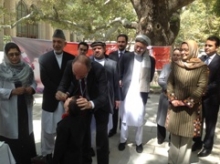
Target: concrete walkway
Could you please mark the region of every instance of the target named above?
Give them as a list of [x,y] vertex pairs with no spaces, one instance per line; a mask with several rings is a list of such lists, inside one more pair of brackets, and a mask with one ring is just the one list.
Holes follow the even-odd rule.
[[[146,111],[146,119],[147,121],[144,128],[144,134],[143,139],[144,151],[140,154],[137,153],[135,149],[134,138],[134,133],[135,131],[133,127],[129,128],[129,136],[126,149],[123,151],[118,151],[117,147],[119,142],[119,132],[113,137],[109,138],[110,154],[110,164],[167,164],[168,158],[168,152],[169,148],[168,143],[168,135],[165,143],[161,145],[157,145],[156,133],[157,129],[156,128],[156,122],[155,124],[157,109],[158,105],[159,95],[155,94],[150,94],[150,98],[148,101]],[[220,115],[219,115],[215,138],[215,144],[213,149],[212,154],[207,157],[199,158],[196,155],[198,152],[193,153],[191,160],[191,164],[220,164]],[[41,122],[41,109],[42,95],[35,95],[34,114],[34,126],[35,138],[37,149],[38,154],[41,154],[40,149],[40,144]],[[93,159],[93,164],[97,164],[95,156]]]

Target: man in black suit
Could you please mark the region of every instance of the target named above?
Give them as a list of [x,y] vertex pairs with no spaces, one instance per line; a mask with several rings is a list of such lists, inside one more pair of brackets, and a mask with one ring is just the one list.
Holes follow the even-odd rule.
[[87,54],[89,49],[89,45],[85,42],[79,42],[78,47],[78,54],[76,55],[86,55]]
[[[96,62],[91,62],[90,58],[83,55],[78,55],[73,62],[69,62],[67,66],[55,97],[59,100],[64,100],[69,96],[77,95],[81,95],[81,98],[77,99],[77,103],[80,108],[85,111],[84,117],[86,117],[87,123],[85,139],[84,141],[83,164],[91,164],[92,162],[90,151],[91,145],[90,130],[91,114],[93,113],[95,117],[96,123],[96,130],[97,160],[99,164],[109,164],[109,149],[107,129],[108,120],[109,114],[111,110],[108,98],[108,83],[105,70],[103,66]],[[71,85],[72,87],[72,91],[68,90]],[[69,103],[67,98],[65,105]],[[68,94],[65,92],[69,92]]]
[[[117,62],[117,65],[119,69],[119,61],[120,59],[123,55],[124,54],[128,52],[130,52],[126,50],[126,49],[128,41],[128,36],[125,34],[119,34],[117,37],[117,42],[118,50],[116,51],[111,52],[109,55],[109,59],[111,59]],[[113,124],[113,128],[111,129],[109,133],[109,137],[111,137],[117,133],[118,121],[118,107],[115,106],[113,112],[112,120]],[[117,68],[118,73],[119,75],[119,71]],[[119,92],[121,92],[121,87],[120,90]]]
[[120,61],[120,85],[122,88],[122,101],[120,105],[120,116],[122,120],[121,125],[120,144],[119,142],[118,148],[120,151],[124,150],[126,145],[128,134],[128,126],[135,126],[137,130],[135,139],[136,143],[136,151],[140,154],[143,150],[142,141],[145,109],[147,101],[149,90],[150,92],[150,82],[152,81],[155,69],[155,59],[149,55],[149,52],[147,48],[150,44],[150,39],[146,35],[140,34],[136,36],[134,48],[134,52],[127,53],[123,55]]
[[128,36],[125,34],[119,34],[117,37],[117,44],[118,50],[116,51],[114,51],[109,54],[109,58],[117,62],[118,62],[121,56],[127,52],[130,52],[126,50],[127,45],[128,41]]
[[206,129],[205,130],[205,136],[202,143],[201,137],[194,138],[195,143],[194,143],[192,147],[192,151],[200,150],[202,147],[202,149],[198,154],[199,157],[203,157],[208,156],[211,152],[213,147],[214,141],[215,128],[216,126],[217,121],[220,102],[220,57],[217,53],[217,50],[220,44],[220,41],[218,37],[214,36],[211,36],[207,38],[205,45],[205,49],[206,55],[202,56],[201,59],[203,61],[207,64],[210,72],[209,73],[209,80],[207,90],[204,96],[203,97],[202,105],[203,113],[203,120],[205,120]]
[[56,92],[60,82],[66,66],[67,62],[74,59],[74,56],[64,51],[63,50],[66,44],[65,37],[63,31],[59,29],[56,29],[53,35],[53,46],[54,50],[40,56],[39,60],[40,68],[40,77],[42,82],[44,86],[43,94],[42,111],[42,125],[41,144],[41,148],[42,156],[49,161],[53,160],[52,159],[52,153],[54,149],[54,146],[55,142],[54,138],[56,134],[56,128],[57,122],[59,122],[64,111],[63,106],[63,102],[59,102],[55,97]]

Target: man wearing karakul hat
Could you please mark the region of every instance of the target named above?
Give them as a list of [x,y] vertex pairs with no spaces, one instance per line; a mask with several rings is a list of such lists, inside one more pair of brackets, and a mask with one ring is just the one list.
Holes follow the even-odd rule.
[[42,109],[42,118],[41,149],[42,155],[48,164],[52,159],[52,153],[54,149],[54,138],[56,134],[56,129],[57,123],[61,120],[63,112],[64,114],[63,102],[56,100],[55,95],[63,74],[65,68],[68,61],[74,59],[74,56],[64,51],[63,50],[66,44],[65,36],[62,30],[56,29],[54,33],[52,42],[54,50],[50,51],[45,54],[40,56],[39,60],[40,68],[40,74],[41,80],[44,86],[43,96]]
[[139,33],[135,39],[134,52],[130,52],[123,55],[121,60],[119,64],[120,68],[119,71],[120,79],[119,83],[122,88],[122,101],[119,108],[119,112],[121,120],[121,127],[120,142],[117,148],[121,151],[125,149],[127,139],[128,131],[128,126],[132,126],[136,127],[136,135],[135,139],[136,143],[136,151],[140,154],[143,150],[142,141],[144,120],[146,103],[147,103],[148,94],[150,90],[150,82],[152,81],[155,69],[155,59],[150,56],[147,48],[151,43],[150,39],[145,35]]

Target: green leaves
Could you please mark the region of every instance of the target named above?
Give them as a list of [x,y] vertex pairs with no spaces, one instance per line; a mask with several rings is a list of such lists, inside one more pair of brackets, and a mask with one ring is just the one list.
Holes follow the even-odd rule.
[[210,35],[215,35],[219,36],[220,32],[220,17],[219,19],[220,13],[220,0],[208,0],[210,1],[204,0],[196,0],[191,4],[184,9],[182,9],[181,20],[181,24],[180,31],[176,40],[176,44],[177,44],[183,41],[183,40],[192,39],[196,40],[198,43],[202,45],[207,37]]

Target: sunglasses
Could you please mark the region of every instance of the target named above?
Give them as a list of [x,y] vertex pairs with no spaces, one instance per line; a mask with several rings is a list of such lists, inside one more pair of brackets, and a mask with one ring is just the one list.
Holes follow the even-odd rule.
[[20,56],[20,53],[16,52],[17,53],[8,53],[9,58],[10,57],[12,57],[16,56],[16,57]]

